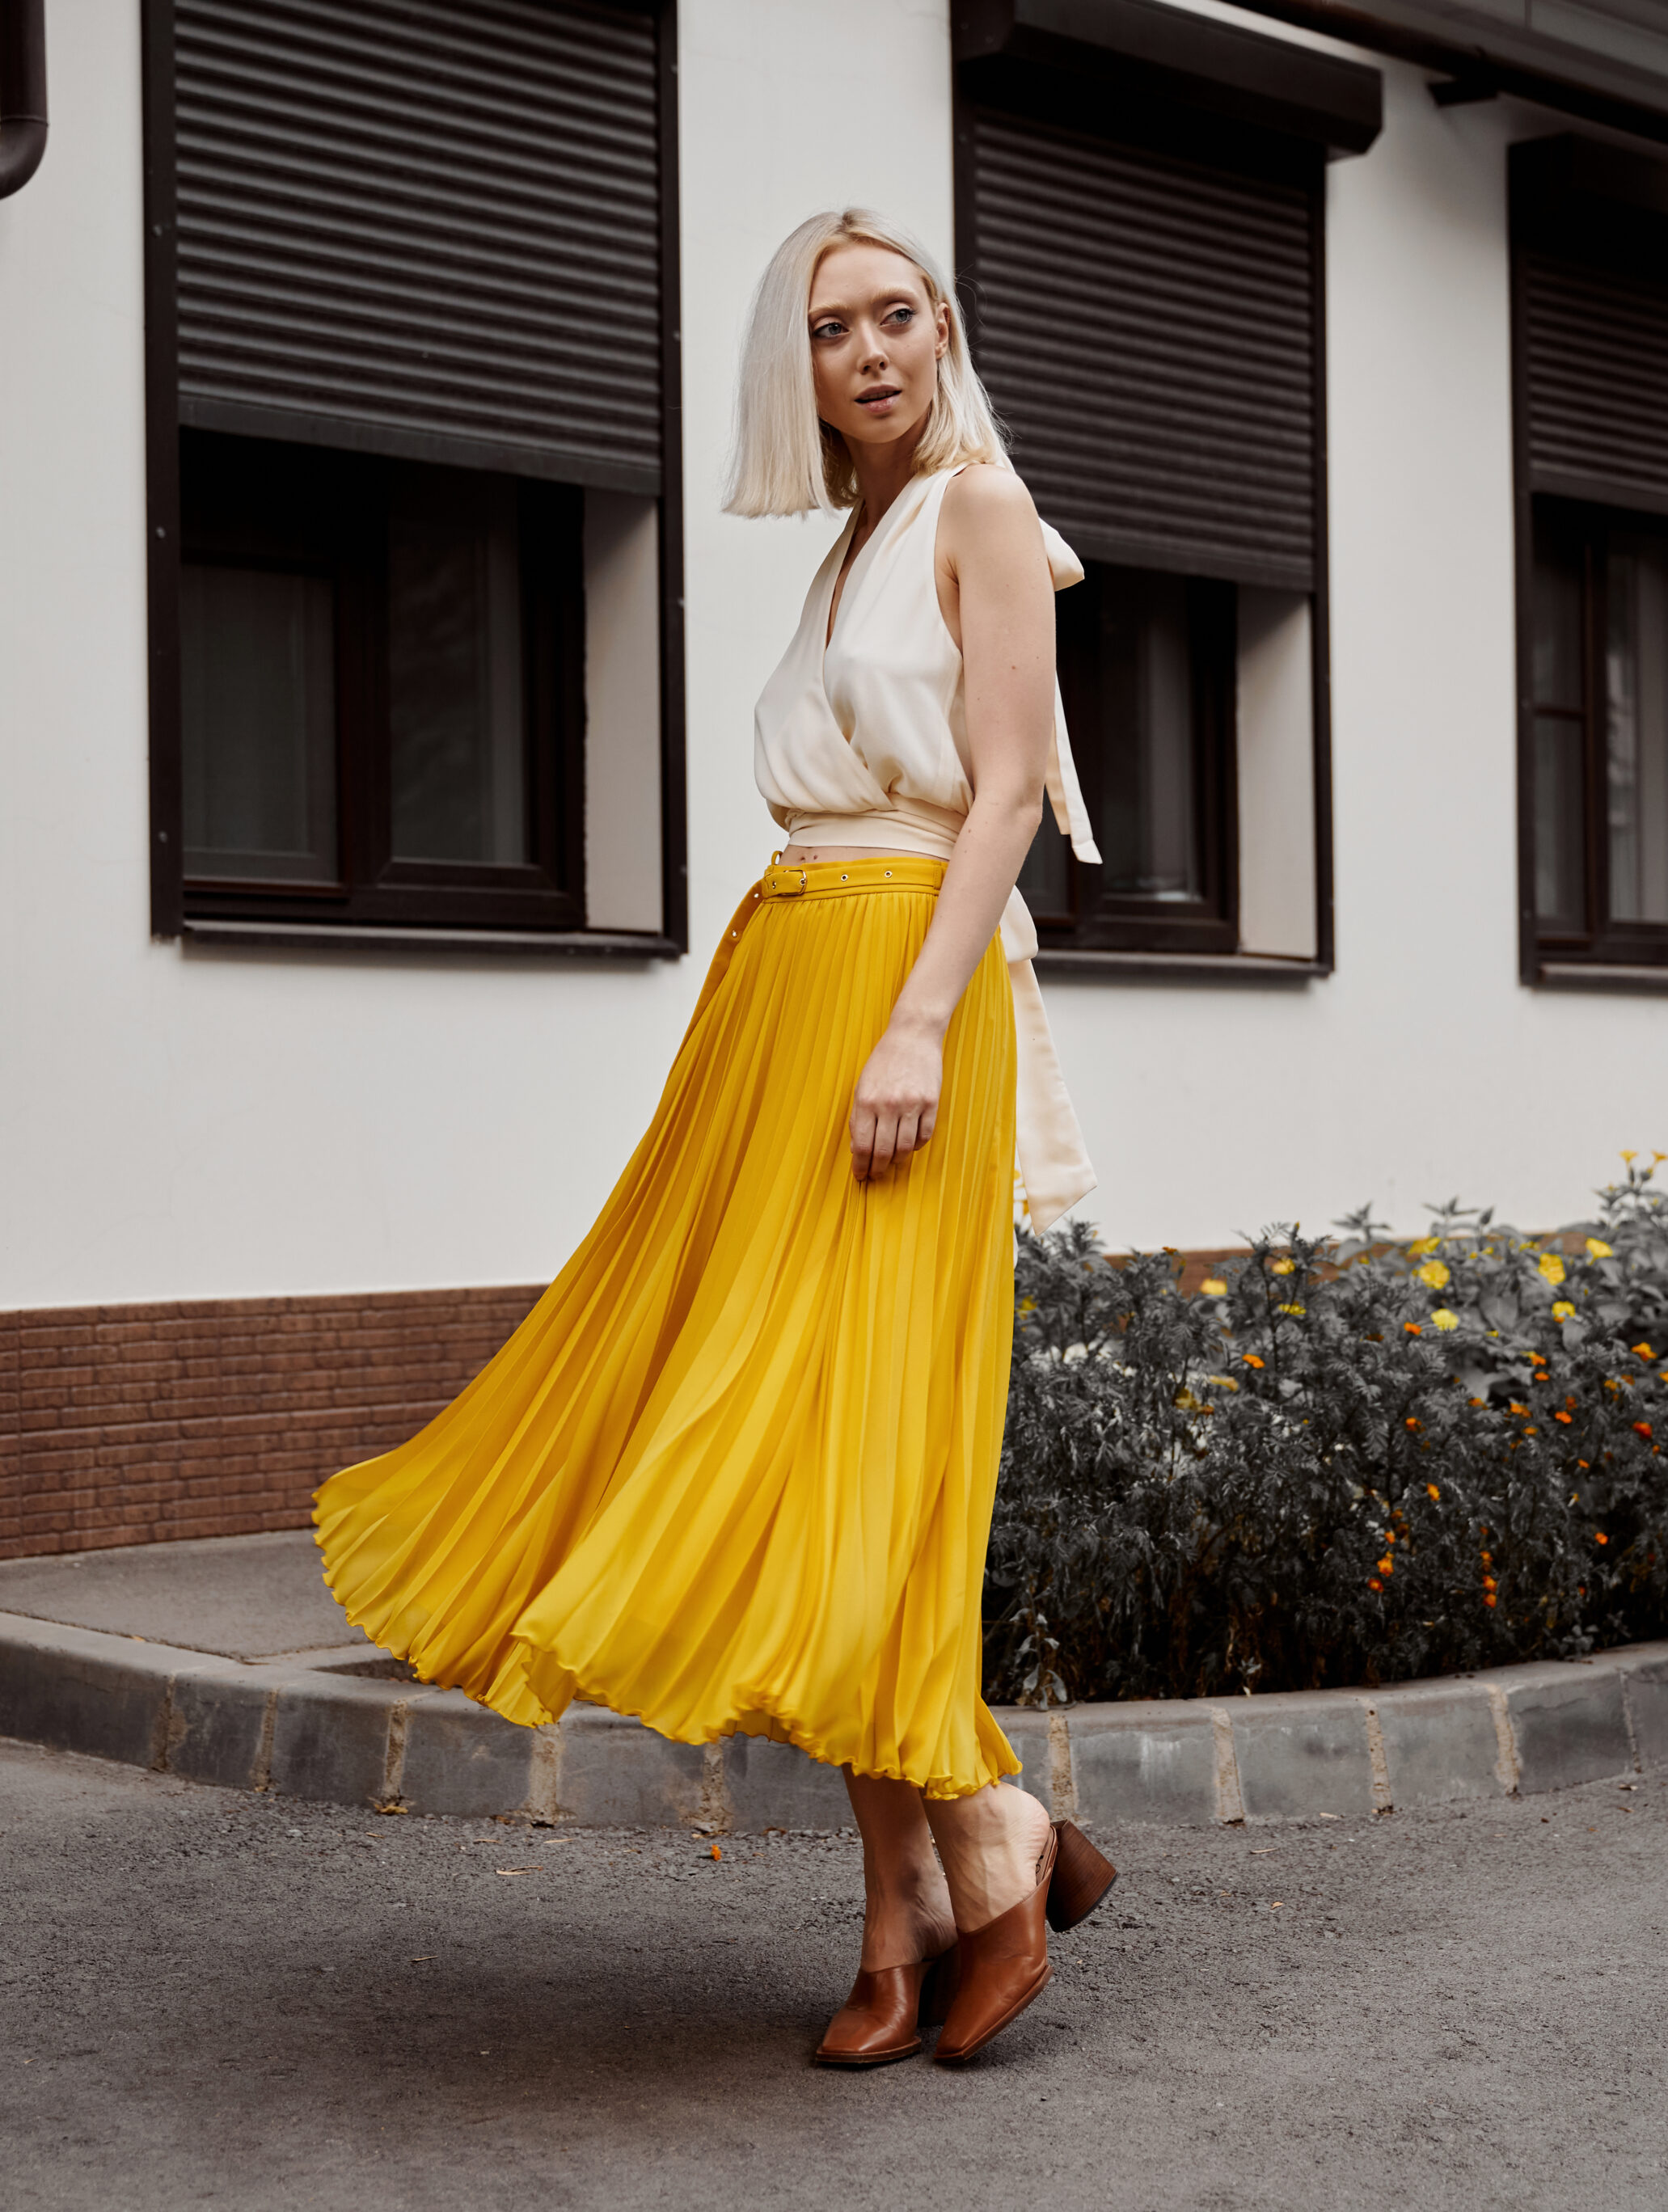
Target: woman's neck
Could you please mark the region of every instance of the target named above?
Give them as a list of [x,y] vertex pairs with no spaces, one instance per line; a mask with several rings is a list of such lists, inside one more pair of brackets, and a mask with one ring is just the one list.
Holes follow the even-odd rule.
[[866,530],[874,528],[914,475],[916,454],[928,419],[924,416],[904,437],[874,447],[846,441]]

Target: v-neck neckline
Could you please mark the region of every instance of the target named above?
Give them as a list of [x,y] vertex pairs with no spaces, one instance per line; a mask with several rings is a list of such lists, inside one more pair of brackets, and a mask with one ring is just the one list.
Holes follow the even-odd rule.
[[[825,672],[826,661],[840,623],[849,611],[859,576],[878,543],[886,535],[897,514],[918,484],[930,484],[933,475],[912,477],[898,493],[848,567],[844,568],[846,532],[843,534],[838,548],[840,555],[832,569],[826,599],[820,609],[820,667]],[[844,587],[835,607],[834,596],[844,568]],[[855,511],[847,530],[854,534],[860,509]]]

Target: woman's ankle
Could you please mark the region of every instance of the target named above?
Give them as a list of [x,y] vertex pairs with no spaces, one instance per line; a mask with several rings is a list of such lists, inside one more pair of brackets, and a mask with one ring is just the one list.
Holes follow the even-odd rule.
[[1051,1820],[1040,1802],[1010,1784],[995,1784],[961,1799],[935,1802],[928,1814],[959,1930],[972,1933],[1032,1893],[1036,1886],[1038,1863],[1047,1844]]
[[867,1971],[910,1964],[937,1955],[955,1941],[956,1925],[950,1894],[942,1872],[934,1858],[929,1869],[910,1869],[881,1881],[866,1875],[865,1915],[861,1965]]

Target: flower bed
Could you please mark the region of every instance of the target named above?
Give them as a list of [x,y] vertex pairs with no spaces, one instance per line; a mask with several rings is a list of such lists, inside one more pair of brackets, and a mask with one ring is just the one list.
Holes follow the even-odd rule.
[[1188,1295],[1173,1252],[1111,1260],[1081,1225],[1020,1240],[1014,1359],[987,1581],[986,1696],[1023,1703],[1230,1693],[1379,1682],[1590,1650],[1668,1633],[1668,1200],[1653,1182],[1658,1156],[1603,1192],[1594,1223],[1534,1239],[1455,1203],[1436,1211],[1429,1237],[1391,1248],[1365,1209],[1322,1240],[1281,1228]]

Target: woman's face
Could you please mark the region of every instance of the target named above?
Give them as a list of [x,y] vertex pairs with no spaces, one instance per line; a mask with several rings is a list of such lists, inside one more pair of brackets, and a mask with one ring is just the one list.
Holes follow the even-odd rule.
[[817,265],[810,291],[809,328],[818,410],[822,421],[845,437],[849,447],[884,447],[921,430],[934,396],[938,361],[948,348],[948,309],[932,302],[922,274],[908,258],[889,248],[851,242],[829,249]]

